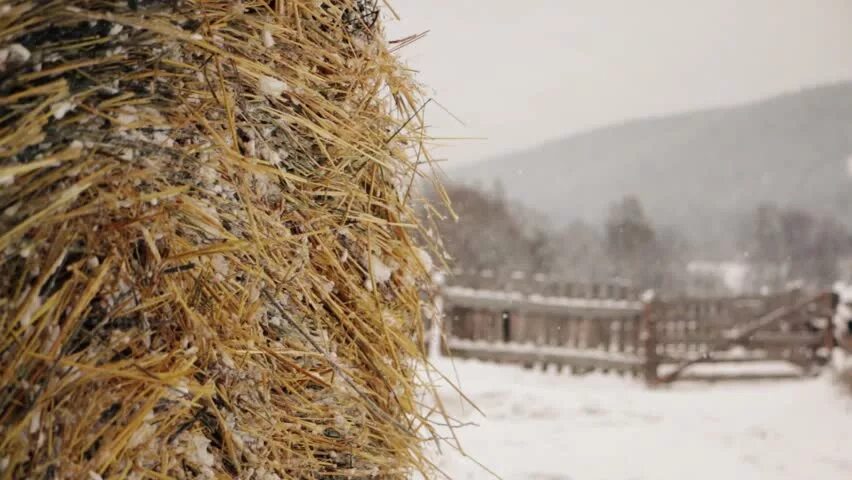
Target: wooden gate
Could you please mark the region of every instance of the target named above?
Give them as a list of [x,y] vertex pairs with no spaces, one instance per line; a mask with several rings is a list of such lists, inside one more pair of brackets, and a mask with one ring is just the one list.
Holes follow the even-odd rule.
[[[684,299],[652,303],[648,308],[654,313],[648,316],[655,345],[655,355],[645,361],[658,363],[658,382],[669,382],[682,377],[707,380],[787,378],[794,375],[809,375],[828,362],[834,341],[831,323],[833,309],[831,293],[811,295],[796,291],[773,296],[704,300]],[[689,373],[691,367],[701,364],[746,363],[762,363],[783,362],[797,367],[798,372],[792,374],[744,371],[735,375]]]

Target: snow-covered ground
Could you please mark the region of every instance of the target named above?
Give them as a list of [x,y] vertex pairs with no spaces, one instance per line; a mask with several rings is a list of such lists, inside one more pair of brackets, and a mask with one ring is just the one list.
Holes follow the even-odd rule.
[[[484,418],[461,400],[448,385],[440,388],[440,396],[450,414],[459,422],[479,424],[455,429],[467,453],[506,480],[803,480],[807,479],[836,480],[852,479],[852,399],[827,377],[803,380],[724,384],[680,383],[666,389],[650,390],[634,379],[598,375],[579,377],[469,361],[454,361],[455,369],[448,360],[440,357],[435,365],[452,378],[456,369],[460,387],[488,417]],[[445,447],[443,454],[434,453],[434,461],[448,475],[456,480],[493,478],[476,463]]]

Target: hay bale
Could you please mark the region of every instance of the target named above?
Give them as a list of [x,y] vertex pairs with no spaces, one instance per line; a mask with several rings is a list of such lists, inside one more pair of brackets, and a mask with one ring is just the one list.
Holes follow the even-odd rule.
[[375,3],[355,0],[33,1],[0,0],[0,345],[0,478],[406,478],[411,469],[429,469],[419,447],[430,427],[416,407],[417,368],[423,358],[420,296],[430,268],[412,238],[417,225],[407,201],[407,179],[418,173],[410,152],[423,142],[417,114],[418,93],[382,38]]

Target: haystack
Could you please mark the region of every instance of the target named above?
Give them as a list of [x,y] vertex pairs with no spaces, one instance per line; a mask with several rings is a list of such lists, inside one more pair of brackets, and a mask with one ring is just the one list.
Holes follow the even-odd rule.
[[414,469],[429,471],[419,447],[430,430],[416,402],[417,368],[423,358],[421,305],[431,261],[412,239],[418,227],[407,202],[418,165],[424,162],[418,92],[382,36],[377,5],[361,0],[80,0],[34,1],[0,0],[0,423],[0,479],[197,478],[286,479],[321,478],[405,478]]

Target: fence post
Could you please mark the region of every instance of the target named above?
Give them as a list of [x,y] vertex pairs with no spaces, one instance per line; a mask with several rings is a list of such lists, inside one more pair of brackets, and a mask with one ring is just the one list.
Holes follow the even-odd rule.
[[511,313],[507,310],[503,310],[500,317],[500,321],[501,343],[509,343],[512,341],[511,322]]
[[451,330],[447,326],[445,320],[445,309],[443,291],[446,285],[446,281],[444,275],[440,274],[435,274],[435,282],[437,286],[437,294],[434,299],[434,313],[432,318],[428,335],[429,348],[427,352],[430,358],[434,359],[444,354],[449,356],[448,346],[445,344],[446,336],[450,334]]
[[[840,298],[838,293],[833,291],[828,291],[824,293],[824,297],[822,302],[827,308],[826,310],[829,315],[827,324],[823,332],[824,337],[823,341],[825,350],[825,358],[821,360],[825,363],[830,362],[833,355],[833,349],[838,346],[837,339],[835,336],[835,327],[834,323]],[[820,358],[818,350],[816,357]]]
[[660,303],[653,299],[648,300],[644,305],[641,320],[641,331],[640,338],[644,347],[643,372],[646,383],[650,386],[656,385],[659,381],[658,373],[659,361],[659,357],[657,351],[657,330],[656,325],[658,312],[661,310]]

